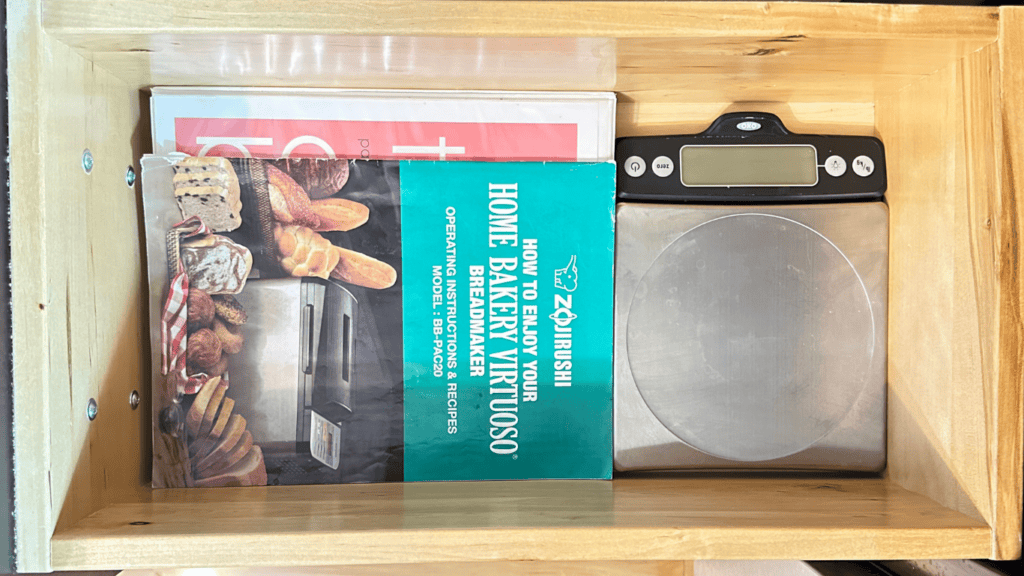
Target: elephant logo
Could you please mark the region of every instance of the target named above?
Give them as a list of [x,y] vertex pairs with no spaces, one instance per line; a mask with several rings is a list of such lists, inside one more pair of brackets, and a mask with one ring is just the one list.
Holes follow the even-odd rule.
[[576,255],[572,255],[566,267],[561,269],[555,269],[554,287],[562,289],[568,292],[573,292],[578,286],[577,278]]

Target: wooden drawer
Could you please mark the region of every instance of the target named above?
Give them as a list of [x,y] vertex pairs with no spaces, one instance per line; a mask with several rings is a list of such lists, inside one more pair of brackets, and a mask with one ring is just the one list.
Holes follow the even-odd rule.
[[[1016,557],[1021,545],[1022,349],[1024,345],[1020,184],[1024,179],[1024,11],[1016,9],[780,3],[352,1],[36,0],[9,3],[12,266],[18,568],[23,571],[135,567],[500,561],[604,561],[767,558],[845,559]],[[616,479],[610,482],[509,482],[152,491],[149,487],[150,415],[139,185],[126,186],[125,174],[149,148],[147,87],[167,84],[614,90],[619,94],[618,135],[696,132],[726,110],[755,109],[777,113],[793,130],[877,134],[888,148],[891,233],[889,345],[888,470],[878,478],[684,476]],[[85,416],[90,398],[99,402],[95,421]],[[95,160],[90,174],[81,165],[86,148]],[[138,410],[128,404],[133,389],[143,396]]]

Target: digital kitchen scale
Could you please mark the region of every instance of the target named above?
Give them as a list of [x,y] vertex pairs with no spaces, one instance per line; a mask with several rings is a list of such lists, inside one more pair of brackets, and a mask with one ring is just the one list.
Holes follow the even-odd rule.
[[885,466],[886,327],[888,217],[882,198],[886,184],[882,142],[869,137],[792,135],[771,114],[724,114],[703,134],[689,136],[621,138],[616,145],[619,168],[616,245],[615,360],[615,465],[618,470],[683,469],[754,469],[877,471]]

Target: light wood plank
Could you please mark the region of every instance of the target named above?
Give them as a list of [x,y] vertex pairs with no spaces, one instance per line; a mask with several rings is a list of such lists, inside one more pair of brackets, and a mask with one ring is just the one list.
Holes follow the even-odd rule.
[[144,47],[134,44],[148,34],[240,33],[377,35],[382,33],[395,36],[438,35],[472,37],[522,37],[526,38],[593,37],[649,38],[654,37],[764,37],[801,35],[854,39],[863,38],[896,39],[940,37],[963,42],[995,40],[997,11],[991,8],[982,15],[973,8],[929,6],[842,5],[819,3],[674,2],[624,2],[606,1],[580,2],[501,2],[389,0],[372,2],[353,0],[321,0],[296,4],[283,0],[271,0],[255,4],[247,0],[222,0],[215,3],[199,0],[129,2],[120,0],[97,3],[86,0],[50,0],[42,16],[45,29],[91,52]]
[[49,359],[45,353],[46,317],[42,309],[46,301],[46,278],[37,272],[37,263],[45,252],[43,210],[35,192],[43,182],[43,163],[39,153],[43,136],[39,122],[42,89],[41,76],[43,53],[38,25],[39,11],[37,3],[26,2],[7,7],[7,46],[21,48],[8,50],[10,176],[12,338],[13,374],[14,437],[15,557],[17,571],[49,571],[49,538],[53,524],[51,509],[48,389],[46,377]]
[[992,41],[962,43],[943,38],[923,38],[881,39],[870,36],[836,39],[823,32],[819,35],[732,35],[727,38],[705,37],[619,39],[616,44],[617,91],[645,101],[655,101],[661,94],[672,93],[694,101],[721,101],[770,100],[784,102],[871,102],[879,95],[892,93],[952,63]]
[[130,83],[144,86],[166,84],[250,85],[415,88],[617,90],[651,101],[668,91],[671,101],[872,101],[877,94],[890,93],[996,40],[998,11],[944,7],[842,5],[797,3],[583,2],[305,2],[299,8],[283,2],[198,2],[97,3],[73,0],[48,1],[43,19],[47,31],[87,54],[92,61]]
[[991,533],[986,525],[877,478],[860,480],[673,478],[586,482],[556,481],[444,483],[202,490],[163,490],[154,492],[152,502],[109,506],[53,537],[53,567],[101,568],[115,566],[173,566],[182,562],[198,566],[230,566],[242,559],[252,567],[302,563],[308,565],[505,560],[568,561],[722,559],[969,557],[989,553]]
[[[1005,119],[1000,119],[1000,69],[998,48],[993,44],[877,103],[876,114],[890,164],[889,200],[890,209],[889,476],[903,486],[994,526],[1008,523],[994,534],[992,557],[1018,554],[1020,549],[1020,338],[1018,238],[1020,223],[1013,191],[1000,179],[1010,173],[1004,164],[1001,142]],[[1017,541],[1000,544],[1001,537]]]
[[561,575],[600,576],[694,576],[694,563],[690,561],[643,561],[571,562],[504,561],[486,562],[456,562],[399,564],[289,568],[224,568],[203,570],[200,574],[193,569],[124,570],[119,576],[277,576],[283,573],[293,576],[472,576],[479,574],[497,574],[511,576]]
[[993,557],[1000,559],[1014,559],[1021,555],[1022,487],[1022,434],[1021,423],[1024,419],[1022,380],[1024,372],[1024,289],[1021,276],[1024,268],[1024,254],[1020,249],[1022,227],[1024,223],[1024,200],[1020,196],[1024,179],[1024,61],[1024,10],[1018,7],[1001,8],[1000,57],[1002,118],[1002,180],[998,191],[1002,208],[998,216],[1000,256],[997,269],[1000,288],[999,313],[1001,318],[998,349],[999,359],[998,386],[995,399],[996,435],[990,443],[995,479],[992,485],[995,538]]
[[[132,389],[139,388],[146,343],[143,337],[140,237],[136,191],[125,183],[126,170],[139,156],[141,139],[138,93],[62,44],[40,32],[34,3],[16,3],[11,12],[9,45],[21,47],[11,58],[12,100],[12,268],[14,327],[17,491],[16,495],[17,559],[19,571],[49,571],[49,539],[53,531],[85,517],[114,499],[136,499],[146,488],[149,419],[144,412],[132,411],[127,400]],[[90,398],[98,400],[99,416],[90,423],[85,413]],[[88,147],[95,161],[90,175],[82,169],[82,154]]]
[[[970,265],[972,246],[966,215],[971,202],[988,199],[983,190],[968,190],[964,142],[963,84],[959,66],[953,65],[877,104],[876,111],[879,134],[886,145],[889,174],[888,202],[890,206],[888,476],[899,484],[986,522],[992,518],[989,485],[986,384],[981,377],[981,345],[991,346],[990,333],[979,334],[979,324],[987,329],[997,317],[994,310],[978,309],[991,301],[979,302]],[[979,155],[989,157],[993,149]],[[986,215],[987,206],[978,211]]]
[[419,36],[331,36],[237,34],[163,35],[146,38],[146,47],[86,53],[94,62],[129,83],[143,85],[250,85],[418,88],[616,90],[641,100],[742,101],[746,100],[868,102],[880,93],[891,93],[991,42],[989,38],[977,41],[936,38],[879,39],[870,37],[847,39],[812,37],[774,38],[766,34],[730,37],[614,38],[478,38]]

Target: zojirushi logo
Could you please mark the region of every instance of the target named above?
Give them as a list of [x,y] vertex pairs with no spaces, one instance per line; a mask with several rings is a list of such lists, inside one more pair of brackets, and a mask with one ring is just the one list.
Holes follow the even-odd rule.
[[555,293],[554,300],[555,311],[548,317],[554,322],[554,386],[559,387],[571,387],[572,383],[572,323],[578,316],[572,312],[572,294],[560,295]]

